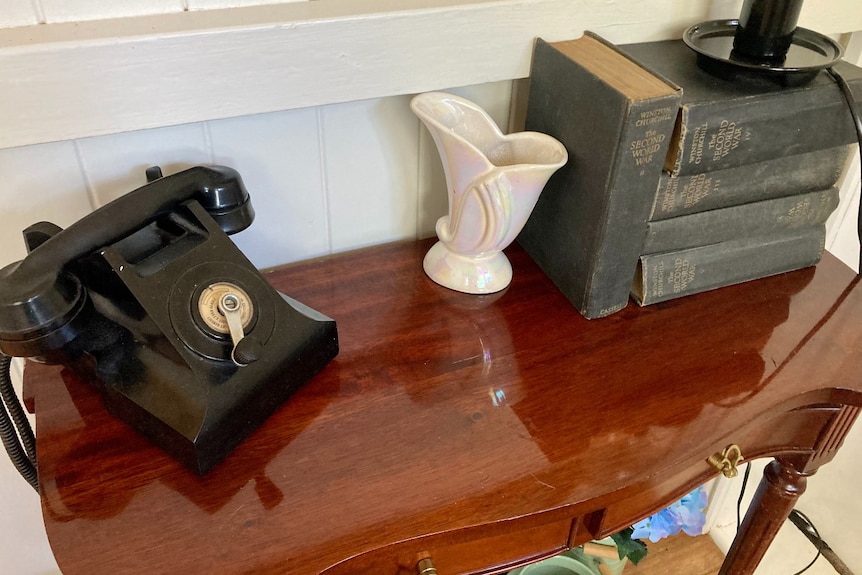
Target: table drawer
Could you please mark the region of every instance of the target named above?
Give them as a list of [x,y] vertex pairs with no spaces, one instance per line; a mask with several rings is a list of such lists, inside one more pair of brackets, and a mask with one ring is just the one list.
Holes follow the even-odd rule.
[[488,575],[506,572],[518,566],[560,553],[568,548],[573,525],[578,525],[572,518],[558,512],[550,512],[542,515],[504,521],[492,524],[440,533],[398,543],[358,555],[326,570],[322,575],[415,575],[417,562],[426,557],[431,558],[440,575]]

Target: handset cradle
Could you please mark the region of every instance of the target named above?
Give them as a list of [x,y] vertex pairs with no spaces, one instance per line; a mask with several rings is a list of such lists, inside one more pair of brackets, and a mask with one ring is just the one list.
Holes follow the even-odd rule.
[[206,473],[296,390],[326,365],[338,353],[336,322],[274,290],[226,235],[248,228],[255,216],[249,196],[237,171],[223,166],[198,166],[163,178],[158,167],[147,171],[148,184],[91,213],[65,230],[44,221],[24,230],[27,258],[0,269],[0,352],[70,366],[101,390],[107,409],[198,473]]

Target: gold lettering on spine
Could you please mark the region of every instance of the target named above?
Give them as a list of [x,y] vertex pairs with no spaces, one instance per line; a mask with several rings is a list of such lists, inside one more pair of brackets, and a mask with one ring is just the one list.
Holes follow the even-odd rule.
[[651,269],[651,273],[650,284],[652,285],[651,294],[654,298],[659,298],[664,295],[664,261],[659,261],[657,265]]
[[661,212],[666,213],[671,213],[675,211],[676,205],[676,197],[678,193],[679,183],[679,179],[672,177],[666,179],[666,184],[660,188],[659,197],[659,203]]
[[668,274],[667,281],[674,294],[683,292],[695,278],[696,270],[696,265],[684,258],[679,257],[674,259],[674,267]]
[[805,224],[813,217],[814,207],[812,204],[811,197],[805,197],[796,202],[786,213],[779,216],[778,221],[792,228],[798,227]]
[[658,108],[660,109],[642,111],[635,123],[635,126],[640,127],[646,127],[658,122],[665,121],[669,121],[675,119],[676,109],[669,107]]
[[624,308],[627,304],[627,302],[622,303],[614,305],[607,308],[602,308],[599,312],[599,316],[604,316],[609,315]]
[[730,154],[733,150],[737,149],[741,142],[749,139],[750,134],[747,130],[745,131],[734,122],[726,120],[722,120],[719,125],[718,130],[710,136],[708,147],[712,152],[712,162],[719,162]]
[[630,143],[630,153],[637,166],[644,166],[654,161],[654,156],[661,148],[662,143],[666,140],[666,135],[657,133],[657,131],[648,127],[660,122],[671,121],[675,120],[676,109],[671,107],[664,107],[656,109],[641,111],[635,122],[635,127],[642,128],[648,128],[642,137],[636,139]]
[[697,165],[702,162],[703,156],[704,145],[707,132],[709,129],[709,124],[706,122],[694,128],[692,139],[692,146],[689,154],[688,163]]
[[680,210],[692,208],[705,199],[720,192],[721,180],[710,173],[704,173],[686,177],[675,177],[663,178],[657,194],[657,212],[670,215]]
[[630,146],[631,152],[637,166],[641,166],[652,162],[654,154],[659,151],[661,144],[667,137],[663,134],[658,134],[653,130],[649,130],[643,139],[633,141]]
[[[714,186],[713,181],[713,177],[709,174],[698,174],[689,180],[682,190],[681,195],[683,207],[688,208],[692,207],[711,194]],[[715,188],[719,187],[717,178],[715,181]]]

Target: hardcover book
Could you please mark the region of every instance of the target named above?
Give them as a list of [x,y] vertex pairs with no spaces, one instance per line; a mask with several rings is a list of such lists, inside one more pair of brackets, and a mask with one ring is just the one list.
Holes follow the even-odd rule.
[[572,303],[587,318],[603,317],[624,308],[628,301],[631,284],[646,233],[646,227],[680,102],[680,88],[652,73],[594,34],[587,33],[580,39],[552,44],[538,39],[534,50],[525,124],[527,130],[547,133],[566,145],[570,161],[550,178],[518,241]]
[[[810,82],[800,86],[783,86],[771,79],[742,76],[731,81],[718,78],[697,67],[695,53],[680,40],[621,45],[621,50],[657,74],[682,87],[683,93],[679,117],[664,168],[673,175],[701,173],[855,143],[856,139],[854,124],[845,100],[834,80],[823,70]],[[856,98],[857,107],[862,103],[862,69],[842,60],[834,68],[845,78]]]
[[631,293],[638,304],[644,306],[772,275],[815,265],[822,257],[825,240],[825,229],[822,225],[786,231],[771,235],[740,239],[671,252],[644,255],[640,258]]
[[839,204],[839,190],[832,187],[827,189],[691,214],[649,223],[647,233],[642,252],[648,254],[672,251],[721,242],[733,239],[750,238],[824,223]]
[[817,151],[744,165],[729,169],[683,176],[673,176],[665,171],[661,176],[650,220],[656,221],[688,214],[828,188],[836,184],[842,173],[849,154],[849,147],[841,146]]

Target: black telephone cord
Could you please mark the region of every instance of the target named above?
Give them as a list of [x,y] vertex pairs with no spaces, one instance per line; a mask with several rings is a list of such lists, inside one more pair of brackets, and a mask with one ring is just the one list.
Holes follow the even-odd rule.
[[8,366],[4,369],[5,375],[4,385],[0,385],[0,396],[20,437],[21,443],[27,456],[30,461],[35,463],[36,457],[36,446],[35,437],[26,414],[16,394],[13,386],[11,382],[11,358],[5,355],[3,361]]
[[0,398],[2,398],[0,413],[0,437],[9,456],[15,467],[25,480],[38,492],[39,488],[36,464],[35,438],[30,424],[14,390],[11,377],[11,358],[0,352]]

